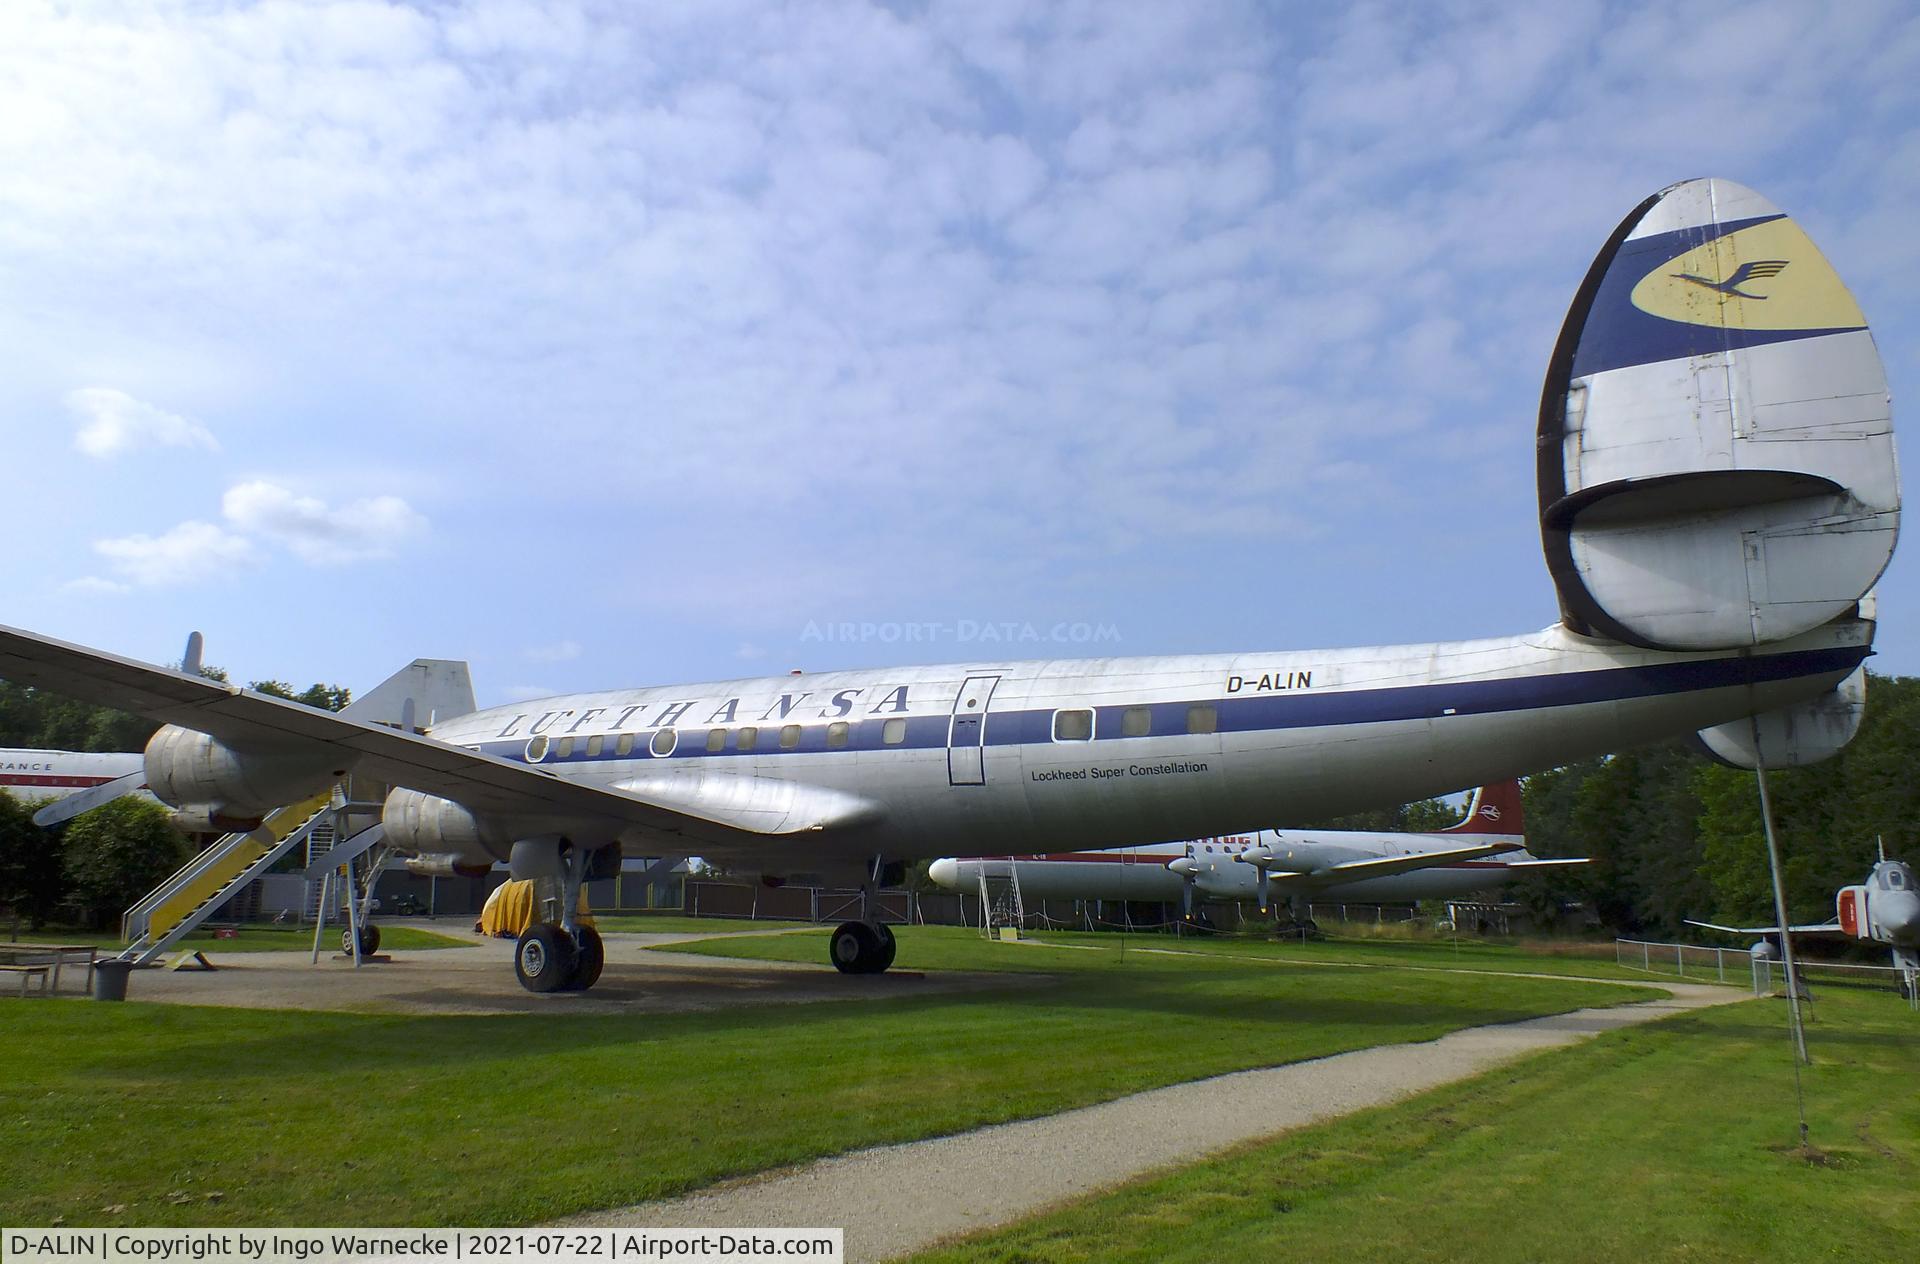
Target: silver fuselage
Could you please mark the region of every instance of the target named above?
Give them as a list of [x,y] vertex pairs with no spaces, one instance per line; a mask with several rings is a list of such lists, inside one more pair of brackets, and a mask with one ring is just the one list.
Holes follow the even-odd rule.
[[1453,860],[1404,873],[1345,881],[1313,878],[1310,871],[1351,862],[1456,850],[1480,842],[1522,840],[1479,835],[1263,830],[1252,833],[1203,838],[1184,843],[1041,854],[944,858],[935,861],[930,875],[936,884],[957,892],[977,893],[982,877],[1016,879],[1023,898],[1180,901],[1184,879],[1168,866],[1184,857],[1194,862],[1194,884],[1201,899],[1248,902],[1260,898],[1259,869],[1237,858],[1251,847],[1266,847],[1289,876],[1271,888],[1282,897],[1301,896],[1328,902],[1389,903],[1430,899],[1456,899],[1497,889],[1517,872],[1510,865],[1535,859],[1523,849],[1481,858]]
[[[1668,737],[1817,697],[1856,669],[1870,651],[1872,622],[1844,619],[1762,652],[1671,653],[1579,637],[1559,627],[1512,638],[1363,649],[995,663],[833,672],[572,695],[471,713],[434,729],[438,739],[515,760],[601,785],[672,785],[680,802],[720,801],[780,782],[831,789],[871,806],[854,825],[777,839],[728,861],[769,873],[813,872],[834,862],[1110,846],[1255,831],[1438,794]],[[673,854],[685,845],[629,827],[617,833],[630,852]],[[1091,736],[1080,740],[1060,712],[1091,711]]]

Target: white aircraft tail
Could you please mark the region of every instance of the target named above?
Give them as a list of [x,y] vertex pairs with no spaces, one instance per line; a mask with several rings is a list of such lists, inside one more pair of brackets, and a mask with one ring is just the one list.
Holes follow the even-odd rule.
[[341,713],[346,718],[413,730],[428,728],[477,709],[468,666],[463,661],[418,659],[366,693],[354,699]]
[[1545,550],[1568,628],[1645,648],[1725,651],[1785,641],[1852,613],[1888,564],[1898,533],[1900,500],[1886,376],[1865,319],[1846,287],[1805,233],[1765,198],[1725,179],[1696,179],[1671,186],[1645,201],[1621,223],[1594,262],[1569,311],[1544,384],[1538,435],[1538,484]]

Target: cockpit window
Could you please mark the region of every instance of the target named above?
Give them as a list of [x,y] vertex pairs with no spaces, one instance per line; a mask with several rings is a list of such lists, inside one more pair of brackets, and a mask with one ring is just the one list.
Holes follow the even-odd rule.
[[1892,869],[1887,872],[1886,879],[1886,884],[1889,889],[1903,889],[1905,885],[1905,874],[1897,869]]

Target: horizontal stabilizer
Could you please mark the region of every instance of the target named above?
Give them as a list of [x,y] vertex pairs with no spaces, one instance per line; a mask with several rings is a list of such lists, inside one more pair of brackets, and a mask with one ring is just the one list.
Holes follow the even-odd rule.
[[1843,283],[1805,233],[1765,198],[1728,180],[1702,179],[1671,186],[1634,209],[1602,250],[1571,306],[1542,391],[1537,454],[1543,543],[1569,628],[1653,649],[1728,650],[1786,640],[1848,613],[1886,567],[1897,537],[1900,503],[1886,375],[1864,317]]
[[1522,871],[1530,871],[1579,866],[1591,864],[1591,857],[1572,857],[1570,858],[1539,858],[1521,861],[1505,861],[1506,867],[1511,870]]
[[1763,713],[1700,731],[1697,739],[1707,755],[1725,765],[1752,770],[1763,760],[1768,768],[1805,766],[1830,758],[1847,745],[1859,731],[1866,708],[1866,675],[1864,666],[1856,670],[1831,691],[1811,701]]

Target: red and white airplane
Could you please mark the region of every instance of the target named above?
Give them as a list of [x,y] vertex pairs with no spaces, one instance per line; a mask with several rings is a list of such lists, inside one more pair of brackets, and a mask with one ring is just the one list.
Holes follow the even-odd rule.
[[1313,899],[1369,903],[1456,898],[1491,889],[1526,872],[1588,863],[1585,858],[1539,859],[1527,852],[1519,782],[1508,780],[1475,789],[1465,820],[1445,830],[1423,833],[1275,829],[1157,845],[994,857],[984,856],[941,858],[930,866],[931,880],[953,891],[977,890],[982,878],[1016,878],[1023,897],[1179,901],[1190,916],[1195,898],[1226,901],[1257,900],[1264,912],[1277,896],[1297,902]]
[[144,756],[140,753],[93,753],[58,750],[0,748],[0,788],[26,804],[65,800],[74,795],[109,787],[109,792],[98,795],[100,803],[119,794],[145,789]]

